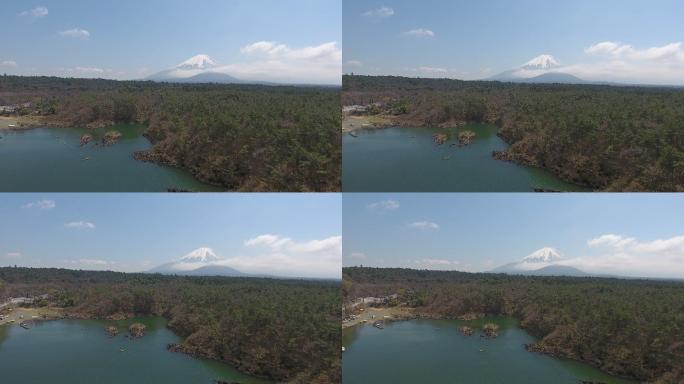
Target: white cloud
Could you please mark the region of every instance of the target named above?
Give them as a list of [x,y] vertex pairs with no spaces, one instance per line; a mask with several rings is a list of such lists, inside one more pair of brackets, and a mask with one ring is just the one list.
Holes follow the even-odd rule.
[[634,243],[636,239],[630,238],[624,238],[621,236],[613,234],[607,234],[601,236],[597,238],[592,239],[587,242],[587,245],[592,246],[611,246],[621,248]]
[[431,74],[445,74],[449,71],[448,70],[444,68],[433,67],[423,66],[417,69],[418,72],[421,72]]
[[366,258],[366,254],[362,252],[353,252],[348,255],[349,258],[354,259],[361,260],[365,260]]
[[416,267],[421,269],[440,270],[451,270],[455,269],[460,266],[460,262],[449,260],[443,259],[423,258],[425,259],[415,260],[413,262]]
[[101,68],[91,67],[79,67],[81,66],[73,68],[74,72],[78,72],[86,74],[101,74],[107,72],[107,70]]
[[418,37],[434,37],[435,33],[431,30],[422,28],[417,28],[419,29],[415,29],[407,31],[403,33],[405,36]]
[[100,270],[105,269],[109,269],[117,264],[116,263],[104,260],[97,259],[81,258],[82,259],[70,260],[64,260],[65,263],[71,266],[76,267],[90,269]]
[[15,68],[17,65],[16,61],[12,60],[2,60],[4,61],[0,61],[0,66],[9,67]]
[[420,222],[415,222],[408,224],[409,229],[410,228],[419,229],[424,229],[437,230],[440,228],[439,225],[433,222],[427,221],[418,221]]
[[604,41],[589,46],[584,51],[587,55],[587,61],[558,68],[554,71],[572,74],[588,81],[609,81],[627,83],[664,85],[684,85],[684,43],[680,42],[669,43],[665,45],[640,49],[628,44],[609,41]]
[[244,58],[242,62],[217,67],[210,69],[214,72],[226,73],[244,80],[253,80],[292,83],[311,84],[340,84],[342,72],[342,52],[335,42],[329,42],[318,45],[299,48],[292,48],[285,44],[269,41],[259,41],[240,48]]
[[22,205],[22,208],[27,209],[32,209],[47,210],[54,209],[56,206],[56,202],[53,200],[47,199],[44,199],[33,202],[32,202]]
[[76,28],[72,28],[74,29],[71,29],[59,32],[60,35],[65,37],[78,38],[85,39],[90,37],[90,35],[89,31],[82,29]]
[[372,210],[391,211],[400,208],[400,203],[396,200],[389,199],[383,201],[372,203],[367,205],[366,208]]
[[651,241],[640,241],[634,238],[613,234],[606,234],[590,240],[586,243],[591,247],[598,249],[602,252],[595,256],[584,256],[563,261],[558,264],[572,266],[591,273],[637,277],[655,277],[684,278],[684,236],[677,236],[665,239],[659,239]]
[[23,255],[19,252],[10,252],[6,254],[6,257],[11,258],[21,258],[22,256]]
[[362,67],[363,65],[361,61],[355,60],[350,60],[346,62],[347,67],[348,66],[355,67]]
[[39,6],[30,10],[24,11],[19,13],[18,15],[24,17],[41,18],[47,16],[49,12],[47,8],[43,6]]
[[384,6],[379,8],[370,10],[363,13],[362,16],[366,17],[377,18],[386,18],[390,17],[394,15],[394,11],[393,8],[392,8]]
[[265,234],[244,241],[246,255],[227,258],[220,260],[216,264],[228,266],[247,273],[262,274],[269,274],[292,277],[306,277],[339,278],[342,264],[342,236],[334,236],[318,240],[312,240],[300,242],[284,236]]
[[637,60],[667,60],[684,61],[684,53],[681,42],[672,43],[659,47],[652,47],[642,50],[636,49],[630,45],[607,41],[595,44],[585,49],[585,53],[598,55],[607,54],[616,57],[627,58]]
[[83,229],[92,230],[96,228],[95,224],[90,222],[82,221],[79,221],[75,222],[70,222],[63,225],[67,228],[78,229]]
[[325,60],[330,59],[341,60],[341,51],[335,42],[329,42],[321,44],[317,46],[310,46],[297,49],[290,48],[286,45],[270,41],[261,41],[246,46],[240,49],[241,53],[252,55],[260,55],[265,56],[271,59],[310,60]]

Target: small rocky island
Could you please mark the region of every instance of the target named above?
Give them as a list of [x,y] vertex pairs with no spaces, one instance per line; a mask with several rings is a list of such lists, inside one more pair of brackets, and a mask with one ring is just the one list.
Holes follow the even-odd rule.
[[441,133],[437,133],[433,135],[433,139],[436,145],[443,145],[448,139],[448,135],[446,134]]
[[488,338],[496,338],[498,335],[499,326],[496,324],[492,323],[488,323],[484,325],[482,329],[483,335],[484,336]]
[[119,331],[117,327],[112,325],[109,325],[105,327],[105,330],[107,334],[110,338],[115,336],[118,335]]
[[471,327],[463,325],[458,328],[459,332],[461,332],[462,335],[467,336],[472,336],[473,334],[473,330]]
[[461,132],[458,134],[458,138],[459,146],[466,146],[471,144],[474,140],[476,136],[475,132],[468,130]]
[[80,141],[80,146],[84,146],[91,142],[93,140],[93,136],[90,134],[85,134],[81,136]]
[[135,323],[130,325],[128,330],[131,337],[135,338],[139,338],[145,335],[146,326],[143,324],[139,323]]
[[102,144],[106,146],[112,145],[117,143],[118,141],[122,136],[121,132],[112,130],[114,131],[110,131],[106,132],[102,139]]

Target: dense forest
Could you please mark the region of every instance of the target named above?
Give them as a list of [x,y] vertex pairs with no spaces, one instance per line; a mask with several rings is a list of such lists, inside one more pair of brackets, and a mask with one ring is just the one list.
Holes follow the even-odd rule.
[[648,382],[667,384],[684,382],[684,282],[593,278],[513,276],[501,274],[478,274],[422,270],[351,267],[343,269],[343,299],[346,303],[358,297],[399,295],[397,299],[390,301],[388,305],[403,305],[414,308],[415,314],[443,318],[454,318],[471,313],[512,316],[519,319],[522,328],[540,340],[530,350],[587,362],[607,372]]
[[599,190],[614,191],[684,191],[684,88],[670,88],[597,85],[526,84],[493,82],[344,75],[342,105],[367,105],[369,114],[389,117],[392,124],[416,127],[425,126],[446,126],[469,122],[491,123],[499,127],[499,136],[511,146],[506,152],[494,154],[496,158],[548,169],[562,179]]
[[320,281],[209,277],[181,277],[146,274],[128,274],[113,272],[94,272],[58,269],[14,268],[0,268],[0,298],[45,295],[49,297],[37,304],[63,307],[68,316],[78,318],[97,318],[106,319],[152,315],[165,316],[169,321],[168,326],[184,340],[180,347],[183,352],[228,363],[247,373],[293,383],[336,383],[341,381],[340,288],[339,281]]
[[117,123],[141,123],[147,126],[146,135],[154,145],[150,152],[136,154],[137,159],[188,169],[200,181],[239,191],[336,191],[340,190],[341,164],[339,89],[330,87],[311,87],[207,84],[189,85],[147,82],[34,77],[0,76],[0,105],[20,105],[30,102],[30,107],[21,108],[17,113],[38,118],[41,125],[94,127]]

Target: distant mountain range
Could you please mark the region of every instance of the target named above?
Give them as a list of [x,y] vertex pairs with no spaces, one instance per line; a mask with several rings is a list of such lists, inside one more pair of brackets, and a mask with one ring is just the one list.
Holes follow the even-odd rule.
[[507,82],[534,83],[540,83],[581,84],[588,84],[590,83],[573,75],[558,71],[562,68],[559,62],[551,55],[544,54],[534,58],[521,66],[517,68],[500,73],[484,80]]
[[276,83],[257,81],[244,80],[236,78],[226,73],[220,72],[220,66],[208,55],[201,54],[192,57],[172,68],[158,72],[143,79],[148,81],[193,84],[200,83],[237,84],[277,85]]
[[507,264],[488,271],[492,273],[501,273],[517,275],[554,276],[572,276],[576,277],[589,276],[591,275],[574,267],[558,264],[564,260],[563,256],[553,248],[546,247],[536,251],[525,257],[520,261]]
[[217,256],[211,248],[203,247],[195,250],[175,261],[161,265],[147,271],[147,273],[157,273],[169,275],[198,276],[228,276],[232,277],[243,276],[254,276],[242,272],[230,267],[218,264],[222,259]]

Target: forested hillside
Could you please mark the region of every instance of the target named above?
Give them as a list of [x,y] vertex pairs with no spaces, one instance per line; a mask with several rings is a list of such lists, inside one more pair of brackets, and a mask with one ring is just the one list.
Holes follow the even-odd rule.
[[155,146],[150,152],[136,154],[138,159],[187,169],[201,181],[240,191],[339,191],[341,169],[339,88],[202,84],[197,85],[163,84],[146,82],[5,76],[0,76],[0,105],[32,104],[18,112],[38,119],[38,125],[63,126],[100,126],[116,123],[142,123],[148,127],[145,134]]
[[184,339],[180,349],[187,353],[229,363],[243,372],[294,383],[339,383],[341,374],[340,297],[340,282],[285,280],[248,278],[192,277],[174,277],[157,275],[78,271],[61,269],[0,268],[0,298],[49,294],[48,298],[37,304],[63,307],[69,316],[79,318],[123,318],[135,316],[156,315],[167,317],[170,328]]
[[684,88],[666,88],[595,85],[527,84],[439,79],[424,79],[346,75],[343,79],[343,105],[370,105],[369,114],[390,117],[391,124],[417,127],[456,125],[465,122],[482,122],[498,125],[499,135],[511,146],[506,152],[495,154],[497,158],[548,169],[562,179],[599,190],[616,191],[684,191]]
[[353,267],[343,269],[343,299],[347,302],[358,297],[400,295],[389,305],[403,305],[414,308],[415,314],[443,318],[455,318],[468,313],[512,316],[519,319],[523,328],[540,340],[530,350],[584,361],[610,373],[656,383],[680,383],[684,381],[684,282],[590,278],[514,276],[498,274],[472,274],[468,273]]

